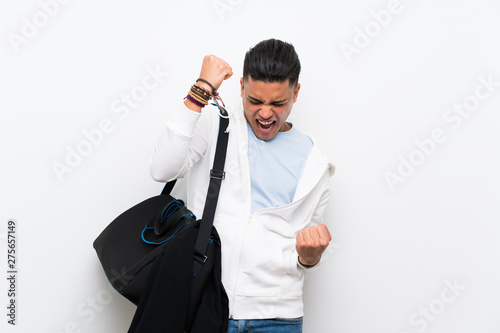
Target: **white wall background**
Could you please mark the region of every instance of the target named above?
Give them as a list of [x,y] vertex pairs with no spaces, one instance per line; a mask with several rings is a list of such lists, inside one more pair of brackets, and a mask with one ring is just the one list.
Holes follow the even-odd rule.
[[[215,54],[231,64],[236,74],[222,86],[221,93],[227,104],[239,102],[238,85],[245,51],[260,40],[275,37],[294,43],[302,61],[301,92],[291,120],[305,132],[314,132],[338,170],[332,181],[334,196],[324,216],[335,238],[321,267],[306,282],[304,332],[363,333],[470,332],[491,333],[500,331],[499,203],[500,75],[500,2],[493,0],[266,1],[262,0],[111,1],[25,0],[0,3],[0,164],[0,232],[2,277],[0,281],[0,332],[126,332],[136,307],[110,289],[91,244],[109,221],[134,204],[159,193],[163,186],[149,177],[149,159],[172,104],[182,99],[198,74],[204,54]],[[8,219],[17,220],[18,244],[17,326],[7,325],[6,236]],[[111,127],[74,168],[58,177],[52,166],[56,162],[64,164],[68,153],[86,140],[84,133],[98,127],[105,118]],[[122,96],[138,89],[150,69],[160,71],[159,85],[125,115]],[[386,178],[388,172],[399,177],[392,187]],[[436,130],[439,142],[428,143]],[[417,166],[401,166],[403,158]],[[462,115],[453,110],[464,104]],[[414,142],[426,142],[422,149]]]

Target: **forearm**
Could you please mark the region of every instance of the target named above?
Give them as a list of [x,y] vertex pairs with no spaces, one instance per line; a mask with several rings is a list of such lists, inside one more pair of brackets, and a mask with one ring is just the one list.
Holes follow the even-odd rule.
[[156,143],[153,154],[150,161],[150,172],[153,179],[157,181],[164,182],[183,177],[186,172],[202,157],[206,149],[206,139],[203,135],[206,129],[206,121],[200,121],[202,117],[201,113],[190,109],[184,104],[180,103],[179,107],[165,125]]
[[310,268],[318,266],[322,257],[323,252],[331,241],[331,236],[327,226],[324,224],[323,215],[331,195],[331,191],[329,185],[329,176],[326,172],[322,179],[323,192],[319,201],[309,222],[303,230],[297,234],[297,244],[296,248],[297,254],[297,265],[301,268]]

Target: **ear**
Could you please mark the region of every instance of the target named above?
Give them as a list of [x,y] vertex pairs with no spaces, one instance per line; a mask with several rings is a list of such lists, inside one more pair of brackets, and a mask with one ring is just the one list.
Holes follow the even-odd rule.
[[244,87],[244,83],[243,76],[240,80],[241,92],[241,97],[243,97]]
[[297,99],[299,91],[300,91],[300,87],[301,87],[300,83],[297,83],[297,85],[294,91],[293,99],[293,103],[295,103]]

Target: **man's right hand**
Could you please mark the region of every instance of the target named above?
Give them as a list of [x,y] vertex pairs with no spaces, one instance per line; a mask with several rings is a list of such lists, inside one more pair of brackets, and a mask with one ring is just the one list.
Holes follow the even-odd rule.
[[[204,79],[214,86],[214,88],[218,90],[224,80],[226,80],[233,75],[232,69],[227,62],[213,55],[208,55],[204,57],[200,74],[200,78]],[[210,93],[212,93],[212,88],[207,84],[199,80],[196,84]]]
[[[232,69],[227,62],[213,55],[208,55],[204,57],[201,70],[199,77],[209,82],[214,88],[218,90],[221,85],[223,81],[229,78],[233,75]],[[195,104],[188,99],[186,99],[184,103],[187,107],[193,111],[200,113],[203,108]],[[195,84],[209,93],[212,94],[212,89],[209,85],[201,81],[195,82]]]

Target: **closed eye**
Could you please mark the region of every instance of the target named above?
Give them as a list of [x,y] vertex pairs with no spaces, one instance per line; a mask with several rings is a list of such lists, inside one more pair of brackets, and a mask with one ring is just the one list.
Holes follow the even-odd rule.
[[[251,104],[254,105],[258,105],[263,104],[263,102],[259,100],[249,97],[248,99]],[[277,101],[269,104],[276,107],[280,107],[285,105],[287,103],[283,101]]]

